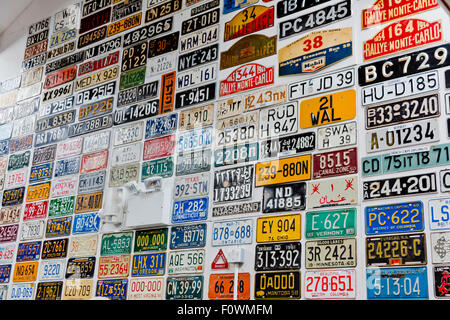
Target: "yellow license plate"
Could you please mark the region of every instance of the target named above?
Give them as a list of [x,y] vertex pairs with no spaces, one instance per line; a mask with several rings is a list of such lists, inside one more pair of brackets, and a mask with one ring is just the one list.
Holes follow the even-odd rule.
[[92,74],[82,78],[77,79],[75,82],[75,91],[77,91],[91,87],[117,78],[119,73],[119,67],[120,66],[116,65],[112,67],[107,69],[95,72]]
[[255,185],[256,187],[275,184],[306,180],[311,179],[311,155],[304,155],[300,156],[270,161],[256,164],[256,170]]
[[65,286],[63,294],[63,300],[87,300],[91,298],[93,290],[93,280],[81,279],[75,279],[71,280],[69,279],[65,281]]
[[344,91],[328,94],[310,99],[303,100],[300,104],[300,128],[304,129],[349,120],[355,118],[356,114],[356,91],[353,89]]
[[102,208],[103,195],[103,191],[99,191],[101,192],[96,192],[92,193],[84,194],[77,195],[75,207],[74,213],[83,213],[91,211],[97,211]]
[[38,266],[39,262],[37,261],[31,261],[33,262],[16,263],[15,265],[13,278],[13,282],[31,282],[36,281],[38,272]]
[[258,218],[257,221],[257,236],[256,241],[259,242],[289,241],[297,240],[301,239],[301,214],[292,214],[290,215],[274,216]]
[[110,24],[108,27],[107,31],[107,35],[108,37],[119,33],[132,28],[141,24],[142,13],[138,13],[138,14],[123,19]]
[[29,185],[28,188],[26,198],[26,202],[31,202],[43,200],[48,199],[50,195],[50,182],[46,182],[44,183],[33,185]]

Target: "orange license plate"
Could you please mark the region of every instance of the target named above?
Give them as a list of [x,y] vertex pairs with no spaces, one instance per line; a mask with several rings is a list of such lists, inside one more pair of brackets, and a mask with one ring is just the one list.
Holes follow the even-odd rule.
[[[210,274],[208,296],[210,300],[232,300],[234,293],[234,273],[228,273],[224,274]],[[238,300],[246,300],[250,299],[250,273],[238,273],[238,286],[237,284],[238,293],[237,294]]]

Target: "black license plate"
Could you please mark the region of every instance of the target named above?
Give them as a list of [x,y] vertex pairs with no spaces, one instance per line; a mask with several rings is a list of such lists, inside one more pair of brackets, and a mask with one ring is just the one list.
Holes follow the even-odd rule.
[[82,16],[84,17],[100,10],[106,7],[111,5],[111,0],[94,0],[84,4],[82,8]]
[[90,31],[79,36],[77,46],[79,49],[90,45],[102,40],[106,38],[107,32],[107,25],[103,26],[103,27]]
[[111,114],[106,115],[76,123],[69,126],[69,131],[68,136],[73,137],[100,130],[112,127],[113,123],[113,118]]
[[41,112],[40,116],[46,116],[70,110],[74,107],[74,96],[70,96],[59,100],[55,101],[45,105],[41,107],[40,112]]
[[265,186],[263,190],[263,207],[262,212],[264,213],[281,212],[288,211],[305,210],[306,206],[306,182],[300,182],[298,183],[288,184],[269,186]]
[[60,300],[61,298],[62,293],[63,281],[57,281],[55,282],[40,282],[38,283],[36,293],[35,300]]
[[211,153],[211,149],[202,150],[185,154],[180,154],[177,156],[176,171],[176,176],[185,175],[204,172],[210,170],[211,166],[211,159],[212,155]]
[[173,22],[173,17],[169,17],[162,20],[157,21],[135,30],[124,35],[124,47],[132,45],[141,41],[143,41],[162,34],[168,32],[172,30]]
[[177,109],[186,107],[206,102],[215,99],[216,93],[216,82],[208,84],[176,93],[175,102],[175,108]]
[[252,190],[254,170],[253,165],[246,165],[246,166],[231,168],[232,169],[219,170],[214,172],[214,202],[222,202],[237,201],[252,198]]
[[32,46],[33,45],[44,40],[48,39],[49,31],[50,30],[46,29],[36,34],[29,36],[26,41],[26,47]]
[[419,73],[449,66],[450,64],[450,43],[442,45],[391,58],[358,67],[358,77],[359,85],[363,86],[371,84],[375,84],[383,81],[390,80]]
[[290,136],[266,140],[261,142],[261,158],[277,157],[296,154],[313,150],[315,149],[315,132],[308,132]]
[[434,266],[434,285],[435,297],[438,298],[449,298],[450,296],[450,280],[449,276],[450,272],[450,266]]
[[149,48],[148,43],[145,41],[126,48],[122,52],[121,72],[125,72],[146,65],[148,48]]
[[277,18],[281,18],[301,11],[320,5],[330,1],[331,0],[282,0],[277,3]]
[[91,15],[87,17],[81,19],[80,24],[79,30],[79,34],[82,34],[86,32],[90,31],[107,23],[110,22],[111,16],[111,7],[108,7]]
[[149,41],[149,45],[148,58],[151,58],[164,54],[174,51],[178,49],[179,37],[179,31],[172,33]]
[[145,19],[145,23],[147,23],[163,17],[178,11],[181,10],[182,5],[182,1],[180,0],[171,0],[171,1],[163,3],[163,4],[153,7],[146,11]]
[[212,25],[218,23],[220,18],[220,9],[214,9],[216,10],[209,11],[200,15],[191,18],[182,22],[181,35],[183,35],[202,29]]
[[122,47],[122,42],[121,35],[117,37],[106,41],[102,43],[95,46],[89,48],[84,51],[82,51],[85,55],[85,59],[90,59],[99,55],[101,55],[112,51]]
[[118,4],[113,6],[112,12],[112,16],[111,21],[113,22],[121,19],[133,14],[142,10],[142,0],[134,0],[130,1],[121,2]]
[[44,163],[54,161],[56,154],[57,145],[55,144],[56,145],[52,145],[34,149],[33,157],[32,162],[33,165],[43,164]]
[[158,87],[159,81],[158,80],[144,84],[128,89],[121,91],[119,91],[118,96],[117,107],[119,107],[133,103],[136,103],[145,100],[151,99],[156,97],[158,92]]
[[64,258],[67,256],[68,244],[69,240],[68,238],[64,238],[62,239],[48,240],[44,241],[42,249],[41,258],[42,259]]
[[300,242],[286,242],[288,243],[266,244],[262,244],[256,245],[255,258],[255,271],[266,271],[289,270],[299,270],[301,265],[301,246]]
[[416,194],[420,194],[437,192],[436,179],[436,173],[426,173],[428,174],[423,174],[399,177],[369,181],[363,181],[363,192],[364,200],[370,200],[402,196],[410,196]]
[[368,267],[404,266],[417,265],[421,265],[426,264],[426,253],[425,234],[421,233],[422,234],[408,234],[374,237],[370,237],[366,238],[366,263]]
[[80,51],[70,55],[62,58],[51,62],[47,64],[46,63],[45,72],[46,76],[47,74],[63,68],[68,67],[72,65],[77,64],[85,60],[85,55],[84,51]]
[[81,258],[71,258],[68,260],[66,272],[65,277],[67,279],[78,279],[93,278],[95,269],[96,257],[85,257]]
[[199,49],[183,55],[180,55],[178,59],[178,71],[182,71],[201,65],[217,60],[219,55],[218,44],[213,44],[213,45]]
[[96,87],[85,90],[77,93],[75,99],[76,105],[84,104],[88,104],[105,98],[114,94],[116,90],[116,80],[108,83],[100,85]]
[[273,272],[255,273],[255,293],[254,295],[255,299],[287,299],[292,298],[296,299],[300,298],[300,271],[291,272],[287,271],[288,272]]
[[26,72],[32,69],[42,65],[46,63],[46,53],[43,53],[23,61],[22,64],[22,72]]
[[2,206],[10,206],[20,204],[22,203],[24,198],[25,192],[25,187],[19,187],[17,188],[5,190],[3,192],[2,202]]
[[60,126],[69,124],[74,122],[76,117],[76,110],[72,110],[65,112],[54,115],[37,121],[35,131],[38,132],[55,128]]
[[159,100],[149,101],[144,103],[133,105],[126,108],[115,111],[114,118],[114,125],[118,125],[135,121],[158,115],[159,105]]

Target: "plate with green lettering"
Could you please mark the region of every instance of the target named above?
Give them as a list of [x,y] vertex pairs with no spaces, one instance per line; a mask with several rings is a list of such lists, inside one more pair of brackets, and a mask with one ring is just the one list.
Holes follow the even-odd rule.
[[356,236],[356,208],[349,208],[347,209],[339,209],[306,213],[306,239],[319,238],[341,237],[350,236]]
[[101,247],[101,256],[103,256],[129,254],[131,253],[133,234],[133,232],[122,232],[116,233],[105,234],[102,236]]

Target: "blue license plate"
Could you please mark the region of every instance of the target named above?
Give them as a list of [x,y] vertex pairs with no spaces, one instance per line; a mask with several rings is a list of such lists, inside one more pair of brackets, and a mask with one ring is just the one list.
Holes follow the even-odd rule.
[[398,203],[387,205],[371,206],[365,208],[366,226],[366,235],[372,235],[390,233],[394,233],[418,231],[424,230],[424,226],[423,203],[420,201],[412,201],[414,202]]
[[32,241],[34,242],[19,243],[17,251],[16,261],[19,262],[27,261],[38,260],[40,256],[42,242],[40,241]]
[[208,197],[203,197],[201,198],[191,199],[179,201],[174,202],[173,206],[172,217],[172,223],[176,223],[196,221],[206,220],[208,215],[209,199]]
[[74,157],[76,158],[65,159],[57,161],[55,167],[55,177],[60,177],[69,175],[79,173],[80,169],[80,157]]
[[99,232],[100,220],[98,213],[88,213],[84,214],[76,214],[74,218],[73,227],[73,234],[92,233],[94,233]]
[[234,0],[224,0],[223,10],[223,14],[227,14],[236,10],[238,10],[248,6],[255,3],[255,1],[247,0],[236,1]]
[[72,217],[61,217],[63,218],[58,218],[48,219],[46,229],[46,237],[51,237],[66,236],[70,235],[71,226],[72,222]]
[[128,279],[115,279],[113,280],[98,280],[96,290],[96,296],[109,298],[112,300],[126,300],[127,293],[127,289]]
[[160,275],[164,275],[165,271],[165,267],[166,253],[153,253],[151,254],[133,255],[132,270],[131,276],[145,276]]
[[165,135],[167,135],[175,131],[177,127],[177,114],[170,114],[172,115],[163,116],[158,118],[147,120],[146,124],[145,133],[145,139],[148,139]]
[[195,248],[204,247],[206,243],[206,224],[198,224],[194,225],[180,226],[175,226],[171,228],[170,249],[176,249]]
[[177,152],[180,153],[189,152],[194,150],[203,149],[210,147],[212,143],[212,139],[213,131],[211,127],[207,127],[209,128],[204,128],[193,130],[188,131],[178,134]]
[[407,268],[394,268],[372,269],[366,269],[366,276],[367,299],[371,300],[376,299],[428,299],[427,267],[409,267]]
[[10,280],[11,271],[12,265],[0,265],[0,283],[8,283]]
[[29,183],[41,182],[46,180],[51,179],[53,171],[53,163],[48,163],[40,165],[34,166],[30,169],[30,174]]
[[9,151],[9,138],[8,140],[4,140],[0,141],[0,156],[7,155]]

